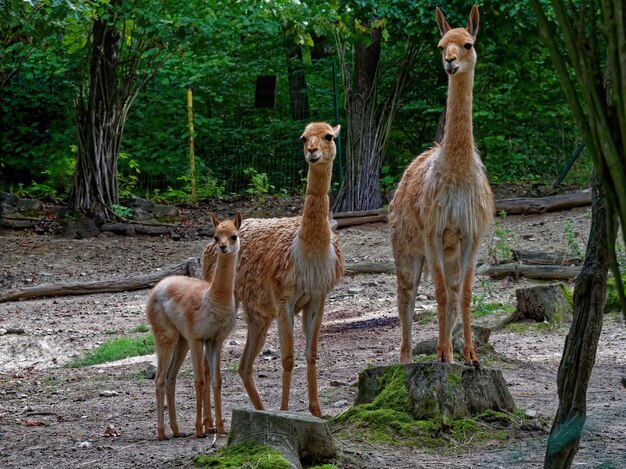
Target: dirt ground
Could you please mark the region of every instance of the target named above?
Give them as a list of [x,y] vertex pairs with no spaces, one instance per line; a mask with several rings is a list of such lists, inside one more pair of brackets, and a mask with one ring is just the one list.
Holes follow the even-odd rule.
[[[150,355],[101,366],[73,369],[62,366],[113,337],[139,335],[138,327],[145,324],[144,306],[148,290],[131,292],[0,303],[0,328],[23,328],[26,333],[0,335],[0,468],[159,467],[184,467],[192,465],[193,457],[213,450],[213,438],[181,438],[160,442],[155,439],[156,415],[153,381],[144,378],[144,370],[154,360]],[[502,359],[498,362],[517,406],[535,417],[536,425],[510,442],[493,441],[478,449],[461,441],[453,452],[386,446],[360,441],[343,442],[340,449],[352,467],[377,468],[458,467],[529,468],[542,466],[547,436],[557,405],[556,374],[568,326],[545,330],[531,327],[525,332],[496,331],[490,339]],[[347,276],[329,297],[321,332],[318,363],[320,397],[325,415],[338,415],[354,402],[358,372],[371,365],[391,365],[399,360],[400,326],[396,315],[395,276],[384,274]],[[136,237],[106,236],[82,240],[69,240],[28,232],[5,231],[0,234],[0,290],[49,282],[103,279],[150,272],[200,254],[207,243],[207,238],[174,241],[167,237]],[[588,392],[588,418],[574,467],[626,468],[624,441],[626,426],[626,392],[619,380],[626,372],[626,329],[618,315],[607,315]],[[500,221],[484,243],[480,262],[488,262],[498,242],[512,247],[546,251],[571,249],[575,242],[584,250],[591,210],[584,208],[530,217],[510,216]],[[391,262],[392,258],[387,224],[376,224],[343,229],[339,233],[346,262]],[[252,407],[235,370],[245,342],[245,324],[240,316],[235,330],[225,343],[222,360],[224,412],[228,429],[232,407]],[[256,383],[267,407],[275,409],[279,406],[281,370],[276,329],[273,325],[265,347],[267,352],[256,360]],[[526,280],[477,278],[474,292],[481,301],[514,304],[514,289],[532,283]],[[428,280],[421,288],[414,325],[414,341],[435,337],[437,325],[433,315],[432,284]],[[291,395],[292,410],[307,412],[303,339],[299,323],[296,327],[296,360]],[[185,363],[177,388],[181,430],[191,433],[195,406],[190,365]],[[474,320],[479,324],[495,324],[503,316],[496,314]],[[195,221],[206,219],[207,210],[194,212]],[[217,437],[216,446],[224,445],[226,437]],[[300,211],[299,203],[288,209]]]

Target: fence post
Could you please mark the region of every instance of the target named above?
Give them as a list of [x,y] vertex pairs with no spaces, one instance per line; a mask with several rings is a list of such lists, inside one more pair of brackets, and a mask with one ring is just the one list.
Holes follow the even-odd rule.
[[193,105],[192,84],[187,84],[187,108],[188,120],[189,142],[189,160],[190,168],[191,190],[191,195],[193,203],[197,201],[196,190],[195,160],[194,145],[194,137],[193,114]]

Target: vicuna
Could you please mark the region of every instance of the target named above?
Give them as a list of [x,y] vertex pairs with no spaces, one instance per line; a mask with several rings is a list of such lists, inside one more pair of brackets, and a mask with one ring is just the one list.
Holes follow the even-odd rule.
[[[331,231],[329,220],[329,193],[334,158],[336,154],[335,141],[341,126],[332,127],[325,123],[311,123],[305,129],[301,137],[308,166],[307,188],[302,217],[271,219],[247,219],[241,227],[242,242],[236,281],[236,299],[242,303],[247,323],[247,339],[239,367],[239,373],[252,403],[257,410],[264,408],[253,378],[253,365],[265,342],[268,329],[273,320],[277,319],[283,372],[281,410],[288,410],[294,357],[293,333],[295,316],[302,310],[302,321],[306,342],[307,377],[310,412],[316,416],[322,416],[318,398],[316,365],[318,340],[326,297],[339,281],[343,273],[343,262],[336,235]],[[212,279],[216,254],[207,248],[203,257],[203,268],[205,279]]]
[[436,12],[437,24],[442,37],[438,46],[442,54],[444,68],[449,77],[446,119],[443,141],[418,156],[406,169],[390,207],[389,217],[396,269],[398,310],[402,328],[401,363],[411,362],[412,332],[412,320],[416,295],[425,261],[433,279],[438,310],[439,333],[436,351],[439,359],[450,363],[453,358],[451,335],[460,308],[462,315],[465,363],[479,365],[472,340],[470,312],[475,264],[480,243],[491,223],[494,210],[493,196],[481,161],[475,147],[472,129],[472,97],[476,56],[474,45],[479,24],[478,8],[474,6],[471,11],[467,28],[451,28],[437,7]]
[[221,405],[221,389],[222,383],[220,367],[221,348],[224,341],[235,325],[236,311],[234,292],[235,268],[240,247],[239,230],[241,223],[241,214],[237,213],[235,220],[219,221],[215,215],[210,214],[215,230],[215,242],[206,249],[215,253],[217,259],[215,273],[210,284],[203,280],[181,276],[168,277],[160,281],[150,292],[147,303],[146,316],[154,334],[157,357],[156,388],[157,414],[157,435],[160,440],[165,439],[164,416],[164,399],[166,398],[173,437],[181,437],[176,418],[175,395],[176,376],[190,348],[196,400],[195,435],[199,437],[216,429],[211,414],[211,400],[209,382],[213,390],[215,405],[215,423],[219,434],[225,433]]

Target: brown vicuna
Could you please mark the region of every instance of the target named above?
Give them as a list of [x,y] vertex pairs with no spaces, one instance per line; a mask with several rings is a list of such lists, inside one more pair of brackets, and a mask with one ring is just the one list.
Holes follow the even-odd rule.
[[[239,232],[242,216],[238,212],[234,221],[227,220],[220,223],[215,214],[210,214],[215,228],[215,242],[207,247],[217,258],[215,274],[210,284],[203,280],[181,276],[166,277],[153,288],[148,297],[146,315],[154,335],[157,358],[156,384],[157,418],[157,433],[159,440],[165,439],[164,414],[164,399],[166,398],[171,427],[174,437],[181,436],[176,419],[175,396],[176,376],[190,348],[196,400],[195,434],[198,438],[215,429],[211,413],[210,386],[213,390],[215,405],[215,421],[218,433],[225,434],[221,405],[221,388],[222,384],[220,366],[221,348],[224,340],[234,327],[236,319],[236,308],[234,294],[235,268],[240,247]],[[204,421],[201,415],[204,407]]]
[[465,360],[467,364],[479,365],[472,340],[470,316],[472,285],[477,254],[481,241],[492,221],[494,209],[493,196],[482,163],[475,147],[472,129],[472,95],[476,57],[474,45],[479,24],[478,8],[474,6],[471,11],[467,28],[451,29],[438,7],[436,11],[437,24],[442,37],[438,46],[442,53],[444,67],[449,77],[446,119],[443,141],[418,156],[406,169],[390,206],[389,217],[397,280],[398,311],[402,327],[401,363],[411,362],[412,322],[416,295],[425,261],[433,279],[438,312],[439,330],[437,353],[439,360],[451,362],[453,358],[451,335],[460,308],[462,316]]
[[[306,342],[307,378],[310,413],[321,416],[318,398],[316,365],[318,340],[326,297],[340,280],[343,273],[343,262],[336,235],[332,232],[329,221],[329,192],[334,158],[336,154],[335,141],[341,126],[332,127],[325,123],[310,123],[301,137],[308,166],[307,188],[302,217],[271,219],[247,219],[241,227],[242,241],[237,271],[236,290],[237,301],[242,303],[247,323],[247,339],[239,367],[239,374],[255,409],[265,409],[253,379],[253,365],[264,344],[270,324],[277,319],[283,372],[281,410],[288,410],[294,355],[293,332],[295,315],[302,311],[302,321]],[[204,279],[212,279],[215,254],[207,248],[203,257]]]

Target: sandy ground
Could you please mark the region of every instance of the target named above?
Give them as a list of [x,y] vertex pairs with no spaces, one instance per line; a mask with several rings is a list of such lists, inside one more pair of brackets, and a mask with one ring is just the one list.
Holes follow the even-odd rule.
[[[73,369],[62,366],[111,338],[138,335],[137,328],[145,324],[144,306],[148,291],[142,291],[0,303],[0,328],[23,328],[26,333],[0,335],[0,468],[157,467],[191,466],[194,456],[213,450],[213,439],[182,438],[160,442],[155,439],[156,416],[153,381],[144,378],[143,372],[154,357],[146,356],[101,366]],[[482,447],[460,444],[453,452],[382,446],[356,440],[341,443],[341,452],[354,462],[351,467],[382,468],[449,467],[542,467],[547,435],[557,405],[556,374],[568,326],[546,330],[530,328],[525,333],[495,332],[490,340],[503,360],[498,362],[517,406],[536,415],[536,428],[509,442],[491,442]],[[320,397],[325,415],[337,415],[354,402],[358,372],[371,365],[391,365],[399,360],[400,328],[396,313],[395,276],[385,274],[347,276],[329,297],[321,333],[318,362]],[[2,290],[48,282],[103,279],[150,272],[200,254],[208,239],[173,241],[167,237],[128,237],[106,236],[85,240],[69,240],[26,232],[5,231],[0,234],[0,286]],[[575,467],[625,468],[626,391],[618,382],[626,372],[626,329],[618,315],[608,315],[605,322],[588,395],[588,417]],[[589,208],[529,217],[510,216],[500,221],[483,245],[481,262],[489,262],[499,241],[511,247],[546,251],[571,249],[574,241],[584,250],[590,219]],[[346,262],[392,262],[388,228],[385,223],[344,229],[339,232]],[[240,316],[234,333],[226,341],[222,357],[224,412],[228,429],[232,407],[251,407],[236,370],[245,340],[245,324]],[[272,327],[265,347],[268,353],[256,360],[256,382],[268,408],[278,408],[280,395],[280,365],[276,327]],[[532,282],[508,278],[500,280],[478,277],[474,293],[487,302],[514,304],[514,289]],[[430,280],[421,287],[414,326],[414,341],[426,339],[436,335],[436,321],[429,315],[434,309]],[[182,369],[177,391],[180,429],[192,432],[194,408],[192,373],[188,361]],[[296,360],[291,396],[292,410],[307,412],[303,334],[296,324]],[[492,314],[474,323],[493,324],[502,318]],[[225,437],[217,437],[216,446],[225,444]]]

